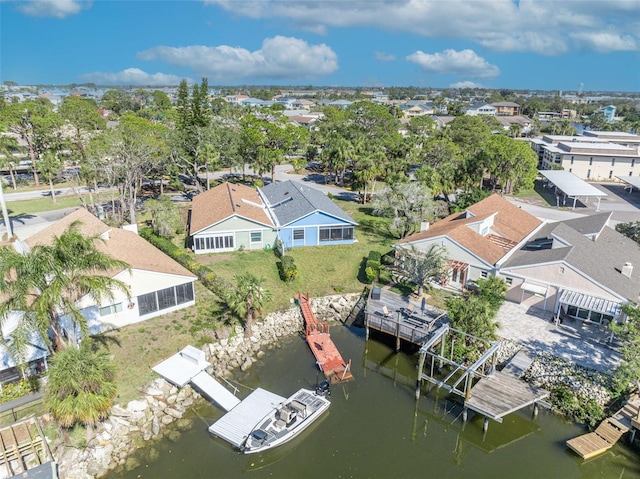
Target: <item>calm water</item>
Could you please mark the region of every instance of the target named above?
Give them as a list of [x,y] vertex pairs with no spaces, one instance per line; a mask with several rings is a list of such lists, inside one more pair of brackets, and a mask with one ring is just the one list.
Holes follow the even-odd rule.
[[[332,405],[328,414],[291,443],[262,454],[242,455],[225,442],[208,436],[207,427],[223,415],[222,411],[205,403],[192,411],[192,427],[139,452],[137,457],[141,465],[128,473],[113,473],[107,478],[165,478],[169,479],[198,478],[398,478],[536,478],[640,478],[640,455],[623,446],[617,446],[610,452],[585,464],[565,448],[566,440],[583,432],[580,427],[563,422],[544,410],[532,422],[530,409],[508,416],[501,425],[491,421],[486,436],[482,430],[482,417],[473,418],[463,429],[458,407],[445,399],[435,400],[433,391],[415,402],[416,358],[405,354],[394,354],[391,348],[376,340],[364,341],[363,331],[335,326],[331,335],[344,357],[352,359],[355,381],[332,389]],[[279,350],[271,351],[261,363],[245,373],[240,373],[233,379],[251,387],[259,386],[286,397],[301,387],[315,387],[316,372],[312,355],[302,338],[291,338]],[[241,389],[242,398],[250,391]]]

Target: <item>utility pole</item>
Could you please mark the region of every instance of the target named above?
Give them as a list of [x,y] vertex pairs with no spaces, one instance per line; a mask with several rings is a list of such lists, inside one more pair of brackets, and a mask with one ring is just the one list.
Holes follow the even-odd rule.
[[9,241],[13,238],[13,234],[10,220],[6,206],[3,189],[3,181],[0,177],[0,204],[5,225],[6,226],[8,239]]

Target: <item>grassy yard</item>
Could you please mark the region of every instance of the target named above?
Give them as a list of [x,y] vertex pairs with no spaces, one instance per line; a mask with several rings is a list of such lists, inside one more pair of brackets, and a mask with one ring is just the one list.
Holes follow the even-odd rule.
[[[56,202],[55,204],[49,196],[35,199],[7,202],[7,208],[10,216],[15,217],[22,215],[30,215],[42,212],[59,210],[71,207],[78,207],[82,206],[82,202],[79,196],[61,196],[56,198]],[[88,204],[89,199],[88,195],[83,195],[83,196]]]
[[158,376],[151,369],[151,367],[182,349],[185,345],[190,344],[198,347],[213,340],[213,330],[219,326],[218,313],[215,309],[217,304],[211,293],[196,282],[196,292],[197,304],[189,308],[131,325],[95,337],[93,338],[110,352],[117,368],[118,403],[124,405],[140,396],[139,388]]
[[272,294],[272,301],[266,307],[270,311],[288,307],[295,294],[308,292],[313,296],[322,296],[347,292],[360,292],[367,283],[362,266],[363,260],[372,249],[385,253],[390,252],[394,239],[386,233],[386,220],[370,216],[370,208],[351,202],[338,201],[337,203],[355,219],[360,225],[356,230],[357,243],[350,245],[339,245],[297,248],[286,253],[294,258],[299,271],[298,279],[290,283],[283,282],[279,277],[277,266],[278,259],[272,251],[240,251],[224,254],[197,255],[197,259],[204,264],[210,265],[215,274],[233,283],[233,276],[246,272],[250,272],[265,279],[265,286]]

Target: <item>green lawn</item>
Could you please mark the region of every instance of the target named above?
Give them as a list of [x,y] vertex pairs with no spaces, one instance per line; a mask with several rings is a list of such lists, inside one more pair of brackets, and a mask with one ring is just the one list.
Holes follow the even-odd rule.
[[370,216],[370,208],[351,202],[338,201],[339,205],[361,225],[356,228],[356,243],[349,245],[338,245],[297,248],[286,253],[293,257],[299,271],[298,279],[290,283],[285,283],[279,277],[277,265],[278,259],[272,251],[241,251],[223,254],[198,255],[197,259],[204,264],[208,264],[216,274],[232,283],[234,275],[250,272],[265,279],[265,286],[272,294],[272,299],[266,308],[271,311],[289,306],[291,298],[298,293],[309,293],[313,296],[322,296],[347,292],[360,292],[367,283],[362,268],[363,259],[367,256],[370,250],[377,250],[384,254],[390,251],[394,239],[386,234],[386,220]]
[[[10,216],[15,217],[22,215],[30,215],[42,212],[58,210],[76,206],[77,207],[82,206],[82,202],[79,196],[62,196],[56,198],[56,203],[54,203],[50,197],[17,201],[11,201],[7,202],[7,208]],[[89,200],[88,195],[82,195],[88,203]]]

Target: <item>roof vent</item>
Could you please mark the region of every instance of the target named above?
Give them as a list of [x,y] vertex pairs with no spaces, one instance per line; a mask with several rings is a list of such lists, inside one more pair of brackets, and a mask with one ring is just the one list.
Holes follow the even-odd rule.
[[621,273],[628,278],[630,278],[633,271],[633,266],[631,262],[625,262],[625,263],[622,268]]

